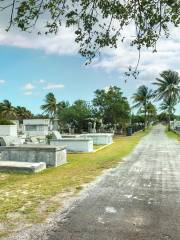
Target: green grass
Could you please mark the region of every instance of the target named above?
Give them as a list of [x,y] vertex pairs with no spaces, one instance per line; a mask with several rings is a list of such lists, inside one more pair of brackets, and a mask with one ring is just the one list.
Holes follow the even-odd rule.
[[90,182],[97,176],[101,174],[103,170],[116,166],[121,160],[125,156],[132,151],[135,146],[139,141],[148,131],[146,132],[139,132],[130,137],[116,137],[113,144],[95,153],[77,154],[68,154],[68,164],[54,168],[50,168],[41,173],[35,174],[8,174],[0,173],[0,223],[5,223],[9,232],[21,222],[26,223],[33,223],[40,222],[46,218],[49,213],[56,210],[60,206],[62,201],[66,199],[66,196],[70,196],[77,193],[78,191],[82,189],[82,185]]
[[96,150],[97,150],[102,147],[106,145],[93,145],[93,149]]
[[166,129],[166,134],[169,138],[174,139],[178,141],[180,141],[180,136],[178,136],[175,132],[171,131],[168,131],[168,129]]

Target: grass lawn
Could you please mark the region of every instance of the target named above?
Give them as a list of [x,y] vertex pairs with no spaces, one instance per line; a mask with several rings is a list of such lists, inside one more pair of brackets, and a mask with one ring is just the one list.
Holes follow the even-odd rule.
[[82,187],[82,185],[90,182],[97,176],[101,174],[103,170],[116,166],[124,156],[131,152],[132,150],[139,141],[148,131],[146,132],[139,132],[130,137],[116,137],[113,144],[95,153],[77,154],[68,154],[68,164],[55,168],[50,168],[41,173],[33,174],[16,174],[12,173],[10,174],[0,173],[0,236],[2,236],[8,232],[10,232],[17,227],[20,223],[29,224],[43,221],[47,217],[49,213],[54,211],[61,206],[61,196],[68,195],[70,196],[76,194]]
[[93,145],[93,149],[96,150],[106,145]]
[[178,136],[175,132],[171,131],[168,131],[168,129],[166,129],[166,135],[170,138],[180,141],[180,136]]

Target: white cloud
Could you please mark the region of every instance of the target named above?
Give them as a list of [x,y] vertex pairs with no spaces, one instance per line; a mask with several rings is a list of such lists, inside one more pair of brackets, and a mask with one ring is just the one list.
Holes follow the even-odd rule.
[[0,79],[0,84],[4,84],[6,81],[2,79],[1,81]]
[[77,54],[78,50],[77,45],[74,41],[75,37],[73,29],[69,28],[62,27],[57,35],[52,34],[47,36],[48,35],[41,35],[24,33],[16,31],[5,32],[1,28],[0,33],[0,45],[12,46],[22,48],[34,49],[38,49],[42,50],[46,53],[49,54],[70,55]]
[[[160,72],[166,69],[173,69],[179,72],[179,65],[178,65],[180,53],[180,29],[176,28],[172,30],[171,37],[168,39],[163,38],[158,42],[157,47],[157,53],[152,53],[152,49],[148,50],[143,48],[141,52],[141,57],[139,67],[140,73],[138,81],[142,80],[144,82],[150,82],[155,79]],[[136,66],[137,61],[138,57],[138,52],[136,48],[129,46],[129,38],[126,42],[120,43],[117,49],[104,49],[101,58],[95,60],[92,66],[99,69],[102,69],[109,73],[113,71],[117,71],[122,75],[123,72],[127,70],[129,66]]]
[[43,79],[41,79],[37,82],[43,84],[43,83],[47,82]]
[[[61,27],[57,35],[49,34],[51,35],[40,35],[24,33],[18,31],[14,31],[6,32],[0,29],[0,45],[16,46],[17,47],[35,49],[39,49],[43,50],[47,54],[70,55],[77,54],[78,50],[78,45],[74,41],[75,38],[74,31],[72,28]],[[176,28],[173,28],[169,39],[163,38],[158,42],[157,46],[158,52],[153,54],[151,50],[142,49],[140,66],[141,74],[149,79],[149,75],[153,73],[157,74],[161,71],[168,68],[172,68],[176,70],[178,68],[178,64],[180,52],[180,29]],[[129,25],[122,35],[127,37],[125,42],[120,43],[117,49],[113,49],[107,48],[103,49],[101,57],[94,62],[90,67],[94,67],[100,69],[102,69],[108,72],[116,71],[121,72],[127,71],[128,66],[135,66],[138,58],[138,54],[137,49],[129,46],[130,41],[131,41],[134,34],[134,25]],[[44,79],[40,79],[39,83],[44,83]]]
[[28,96],[33,94],[33,92],[32,91],[28,91],[23,94]]
[[27,91],[28,91],[28,92],[33,90],[35,87],[32,83],[28,83],[22,88]]
[[44,89],[49,90],[57,89],[61,89],[65,87],[64,86],[63,84],[58,84],[48,83],[47,86],[44,87]]

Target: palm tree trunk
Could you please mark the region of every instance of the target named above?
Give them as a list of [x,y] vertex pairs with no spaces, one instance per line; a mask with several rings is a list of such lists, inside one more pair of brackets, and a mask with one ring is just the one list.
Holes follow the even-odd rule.
[[147,127],[147,112],[146,105],[144,111],[145,109],[145,113],[144,117],[145,115],[145,120],[144,125],[145,123],[144,130],[145,131]]
[[172,130],[171,129],[170,123],[171,119],[171,109],[169,109],[168,114],[168,131]]

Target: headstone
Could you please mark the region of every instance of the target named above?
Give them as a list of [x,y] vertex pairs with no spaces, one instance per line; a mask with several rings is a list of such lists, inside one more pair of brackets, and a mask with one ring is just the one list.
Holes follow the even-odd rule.
[[23,139],[17,138],[19,137],[7,136],[3,136],[1,137],[0,138],[0,146],[5,146],[18,145],[23,144],[25,140]]
[[92,123],[90,122],[88,122],[88,132],[91,133],[92,133]]
[[52,131],[52,138],[57,140],[62,138],[61,134],[57,131]]
[[96,122],[94,120],[93,129],[93,133],[96,133]]
[[38,144],[39,142],[38,138],[36,137],[30,137],[31,142],[34,144]]
[[53,131],[58,131],[59,130],[59,126],[58,122],[59,120],[58,119],[54,119],[53,122]]

